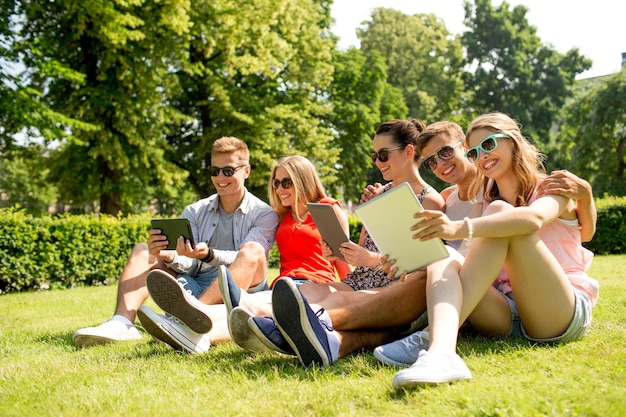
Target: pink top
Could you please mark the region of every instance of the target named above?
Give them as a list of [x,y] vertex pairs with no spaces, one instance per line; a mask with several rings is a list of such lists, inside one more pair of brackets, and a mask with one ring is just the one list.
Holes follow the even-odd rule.
[[[583,291],[590,297],[593,307],[596,304],[599,296],[599,285],[598,281],[588,276],[587,271],[591,264],[593,257],[593,253],[582,246],[580,228],[577,221],[571,221],[558,219],[545,225],[537,232],[539,236],[562,267],[573,287]],[[496,280],[493,285],[505,293],[512,291],[507,272],[503,269]],[[537,199],[536,190],[529,202],[530,203]]]

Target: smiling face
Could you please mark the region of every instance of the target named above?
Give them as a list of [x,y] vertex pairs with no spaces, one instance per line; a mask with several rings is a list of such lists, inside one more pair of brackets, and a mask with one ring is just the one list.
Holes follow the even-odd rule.
[[[279,187],[274,189],[274,191],[278,197],[281,203],[284,207],[289,208],[295,206],[296,202],[296,196],[295,192],[296,190],[293,185],[289,188],[284,188],[281,184]],[[271,181],[277,180],[281,181],[287,178],[290,179],[289,174],[285,168],[281,166],[277,166],[275,170],[274,176]]]
[[233,175],[229,177],[224,175],[223,171],[220,171],[217,177],[211,177],[212,182],[220,198],[242,198],[244,191],[244,185],[245,179],[250,175],[250,167],[242,157],[241,152],[232,152],[228,153],[220,153],[211,156],[211,165],[217,167],[221,168],[229,166],[234,167],[244,166],[235,170]]
[[466,179],[475,177],[475,167],[464,157],[465,147],[463,143],[459,144],[457,140],[452,138],[446,133],[441,133],[431,138],[427,144],[422,150],[421,154],[425,159],[435,154],[441,149],[447,146],[454,147],[454,156],[448,160],[443,160],[439,157],[436,157],[436,166],[433,172],[439,178],[443,181],[452,184],[463,183]]
[[[497,179],[512,171],[513,151],[513,143],[511,139],[507,138],[498,138],[496,147],[490,152],[486,152],[480,149],[478,158],[475,163],[476,167],[485,176],[492,179]],[[495,133],[491,130],[484,128],[480,128],[472,131],[468,138],[468,144],[470,149],[481,144],[484,139]]]
[[374,163],[380,171],[383,177],[387,181],[397,181],[404,176],[409,169],[414,163],[413,158],[412,145],[408,145],[405,149],[394,149],[399,147],[399,144],[394,141],[391,135],[383,134],[375,136],[373,140],[373,148],[374,152],[381,152],[382,150],[393,149],[388,151],[388,160],[383,162],[378,157]]

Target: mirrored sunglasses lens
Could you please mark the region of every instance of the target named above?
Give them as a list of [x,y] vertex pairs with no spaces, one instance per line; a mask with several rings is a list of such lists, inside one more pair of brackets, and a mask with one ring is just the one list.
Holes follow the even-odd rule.
[[447,160],[451,159],[454,155],[454,149],[450,146],[445,146],[439,150],[438,155],[442,160]]
[[476,149],[471,149],[467,152],[466,156],[469,161],[473,163],[476,161],[478,152]]
[[219,175],[219,173],[220,169],[216,167],[212,166],[208,168],[208,171],[210,176],[215,177]]
[[288,189],[292,187],[293,183],[291,179],[289,178],[285,178],[281,181],[281,185],[282,185],[284,189]]
[[436,159],[433,155],[425,160],[424,161],[424,165],[429,169],[432,171],[434,171],[435,170],[437,165],[436,160]]
[[496,140],[493,138],[489,138],[485,140],[481,143],[481,145],[482,149],[486,152],[490,152],[494,150],[496,147]]

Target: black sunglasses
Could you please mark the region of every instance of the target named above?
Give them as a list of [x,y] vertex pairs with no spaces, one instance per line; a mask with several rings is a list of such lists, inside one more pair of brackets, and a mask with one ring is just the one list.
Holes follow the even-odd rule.
[[239,165],[241,166],[233,167],[230,166],[222,167],[211,166],[207,169],[211,177],[215,177],[219,176],[220,170],[226,177],[230,177],[234,175],[235,171],[241,168],[247,166],[245,165]]
[[455,148],[462,144],[462,142],[458,142],[456,145],[452,146],[447,145],[442,147],[434,154],[430,156],[423,161],[423,165],[427,168],[434,172],[437,166],[437,162],[436,158],[439,157],[442,161],[446,161],[454,158],[455,152]]
[[284,189],[289,189],[293,186],[293,182],[290,178],[286,177],[281,180],[277,179],[272,180],[272,185],[274,189],[278,189],[281,184]]
[[372,163],[376,163],[377,158],[380,162],[387,162],[389,159],[389,153],[390,151],[403,149],[405,148],[401,146],[400,147],[390,148],[384,148],[377,152],[376,151],[371,153],[370,155],[372,162]]

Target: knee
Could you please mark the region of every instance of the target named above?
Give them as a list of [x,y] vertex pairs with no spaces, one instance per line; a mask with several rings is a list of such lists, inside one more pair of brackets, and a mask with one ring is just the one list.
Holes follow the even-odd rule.
[[261,262],[265,263],[267,258],[265,250],[262,245],[256,242],[246,242],[240,247],[238,257],[240,256],[249,261],[256,262]]
[[483,214],[484,215],[485,215],[506,211],[514,208],[513,206],[505,201],[501,200],[495,200],[488,205]]
[[131,257],[142,256],[148,256],[149,254],[149,248],[147,243],[145,242],[141,242],[136,244],[133,248],[131,252]]

